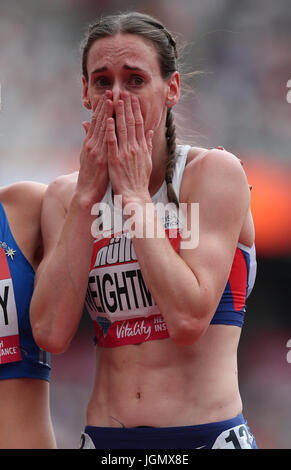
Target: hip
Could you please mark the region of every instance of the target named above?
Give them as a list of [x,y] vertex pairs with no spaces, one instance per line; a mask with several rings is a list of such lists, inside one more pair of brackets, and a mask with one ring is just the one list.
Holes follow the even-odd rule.
[[190,426],[160,427],[143,427],[121,428],[86,426],[84,432],[81,437],[81,448],[86,449],[92,448],[105,449],[256,449],[257,447],[255,439],[249,428],[247,423],[242,414],[240,414],[235,417],[227,420]]

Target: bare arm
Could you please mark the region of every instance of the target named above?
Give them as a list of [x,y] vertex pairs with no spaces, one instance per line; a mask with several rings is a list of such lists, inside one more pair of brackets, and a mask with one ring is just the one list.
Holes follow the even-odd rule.
[[[249,207],[249,190],[246,178],[238,159],[226,152],[212,150],[198,162],[192,163],[186,171],[182,189],[182,201],[199,203],[199,242],[197,247],[193,249],[184,248],[178,255],[167,238],[134,238],[133,243],[145,280],[166,321],[170,335],[177,344],[191,344],[205,332],[217,307],[228,279],[240,232]],[[160,223],[155,213],[155,223]],[[144,198],[139,204],[145,204]],[[140,222],[145,224],[145,218]]]
[[18,245],[21,249],[24,255],[36,270],[42,255],[42,245],[40,225],[40,217],[43,198],[47,187],[45,184],[29,181],[21,181],[2,188],[0,191],[0,198],[4,205],[11,229],[14,237]]
[[44,257],[36,273],[35,288],[31,303],[30,316],[33,332],[36,342],[44,349],[55,353],[59,353],[66,349],[78,326],[82,312],[88,279],[88,274],[90,266],[93,239],[90,231],[92,220],[90,205],[84,204],[78,194],[74,194],[67,213],[64,206],[62,197],[66,191],[64,187],[69,184],[64,176],[55,181],[49,186],[44,199],[42,215],[42,231],[44,247]]
[[91,228],[94,217],[91,213],[94,204],[101,201],[108,183],[107,157],[105,141],[105,116],[112,116],[112,107],[106,105],[106,95],[99,101],[93,115],[91,124],[86,126],[86,134],[81,154],[80,169],[77,180],[70,176],[61,177],[49,185],[44,199],[42,215],[42,228],[44,248],[44,257],[37,272],[34,292],[31,304],[30,316],[34,337],[39,346],[48,351],[55,353],[63,352],[68,346],[77,329],[82,314],[89,274],[93,241]]
[[[246,177],[239,160],[228,152],[219,150],[211,150],[201,157],[187,165],[183,178],[181,193],[181,202],[192,203],[199,203],[199,243],[197,248],[182,249],[178,256],[167,238],[154,236],[150,238],[133,236],[133,244],[145,280],[167,324],[170,335],[177,344],[191,344],[205,332],[216,309],[226,284],[231,268],[238,240],[249,206],[249,189]],[[111,119],[107,121],[108,159],[110,178],[115,194],[122,194],[124,207],[128,204],[135,204],[137,209],[135,220],[134,233],[155,233],[155,226],[160,226],[160,234],[163,229],[156,213],[148,190],[151,167],[151,153],[152,149],[150,134],[145,135],[142,117],[137,97],[130,98],[124,93],[123,100],[119,102],[116,112],[117,120],[117,133]],[[152,217],[146,218],[146,206],[152,205]]]

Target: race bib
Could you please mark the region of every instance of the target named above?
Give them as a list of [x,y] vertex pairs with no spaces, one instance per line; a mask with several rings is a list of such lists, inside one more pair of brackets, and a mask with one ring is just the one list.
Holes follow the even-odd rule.
[[96,340],[99,347],[114,347],[126,345],[137,344],[153,340],[165,339],[169,337],[168,329],[162,315],[153,315],[146,318],[136,318],[123,321],[116,321],[112,323],[107,319],[103,317],[99,317],[93,322],[96,335]]
[[18,320],[12,280],[4,248],[0,248],[0,364],[18,361],[22,360],[20,350],[19,339]]
[[[112,236],[107,238],[102,238],[94,243],[90,273],[86,298],[86,306],[93,320],[98,316],[103,316],[112,322],[122,320],[127,320],[138,317],[148,317],[152,315],[156,315],[160,313],[155,301],[147,287],[134,251],[132,241],[127,236],[116,237]],[[180,244],[180,237],[178,233],[170,237],[167,230],[165,230],[174,249],[178,252]],[[160,262],[157,258],[156,263]]]
[[[144,280],[134,249],[131,239],[124,235],[99,239],[95,241],[92,255],[91,268],[86,296],[86,307],[93,321],[98,345],[104,347],[114,347],[167,338],[169,337],[167,327],[156,303]],[[180,244],[180,235],[178,231],[166,229],[165,231],[175,251],[179,252]]]
[[221,433],[217,438],[212,448],[213,449],[253,449],[253,444],[254,438],[248,429],[246,425],[242,424],[226,430]]

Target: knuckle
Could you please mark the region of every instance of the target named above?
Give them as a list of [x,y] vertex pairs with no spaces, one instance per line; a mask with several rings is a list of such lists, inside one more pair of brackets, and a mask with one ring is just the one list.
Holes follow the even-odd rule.
[[96,125],[100,125],[102,123],[103,119],[103,115],[99,112],[96,116]]
[[129,154],[132,156],[136,156],[138,152],[138,149],[136,144],[133,143],[129,145]]
[[87,153],[90,153],[92,151],[93,147],[92,142],[90,141],[85,141],[84,144],[84,148]]
[[115,136],[111,134],[110,133],[107,137],[106,142],[107,140],[108,145],[111,145],[109,146],[113,148],[115,147],[116,139],[115,141]]
[[98,153],[96,149],[97,148],[93,148],[90,153],[90,156],[94,159],[97,157]]
[[143,122],[142,118],[138,117],[140,118],[136,118],[135,124],[137,125],[135,126],[143,126]]
[[123,135],[125,135],[127,132],[127,130],[125,126],[123,125],[119,125],[118,130],[119,133]]
[[103,157],[99,159],[98,163],[99,167],[103,169],[104,168],[107,166],[107,161],[105,157],[106,156],[101,156]]
[[135,126],[135,120],[132,118],[128,118],[127,122],[128,126],[132,127]]
[[106,140],[109,142],[114,142],[116,140],[115,133],[113,129],[107,129],[106,134]]

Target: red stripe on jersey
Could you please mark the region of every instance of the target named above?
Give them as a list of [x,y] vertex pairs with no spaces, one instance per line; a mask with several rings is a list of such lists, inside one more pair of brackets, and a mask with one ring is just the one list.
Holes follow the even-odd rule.
[[7,260],[4,248],[0,248],[0,280],[4,280],[12,278],[11,277],[11,276]]
[[[138,261],[133,255],[133,251],[132,240],[124,234],[123,237],[115,237],[113,233],[109,237],[101,238],[95,240],[93,247],[91,262],[91,270],[99,266],[109,266],[132,263]],[[178,228],[174,228],[172,229],[166,229],[165,233],[175,251],[179,254],[180,248],[181,236]],[[117,240],[112,244],[113,239]],[[110,261],[108,261],[108,256],[109,254]],[[120,248],[120,254],[119,251],[119,246]]]
[[5,297],[6,318],[4,317],[5,322],[1,321],[0,328],[0,364],[8,363],[22,360],[19,343],[18,326],[18,321],[12,281],[9,267],[4,248],[0,248],[0,295],[2,296],[5,291],[6,294],[1,301],[3,312],[4,314],[4,308],[3,301]]
[[237,248],[235,254],[230,274],[229,278],[229,282],[233,298],[234,307],[236,311],[241,311],[245,306],[246,295],[247,281],[247,267],[245,259],[243,254],[239,247]]
[[8,363],[22,360],[20,349],[19,340],[19,336],[17,335],[10,335],[12,336],[2,337],[0,339],[0,364]]
[[126,345],[130,345],[142,343],[147,341],[164,339],[169,337],[169,333],[165,321],[161,315],[153,315],[146,318],[144,317],[118,321],[112,323],[105,334],[99,324],[95,321],[93,322],[98,346],[103,347],[114,347]]

